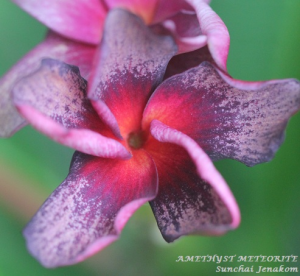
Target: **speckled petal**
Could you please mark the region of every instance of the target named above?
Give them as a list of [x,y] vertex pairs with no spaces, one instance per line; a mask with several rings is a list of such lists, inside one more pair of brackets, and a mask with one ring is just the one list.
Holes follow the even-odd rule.
[[183,235],[199,233],[203,234],[218,235],[222,234],[229,230],[237,227],[240,221],[240,215],[238,207],[234,198],[226,183],[209,158],[193,139],[182,133],[167,126],[156,120],[152,121],[150,131],[153,136],[157,141],[149,141],[146,146],[147,150],[153,158],[157,167],[159,176],[159,192],[157,197],[151,202],[151,206],[155,215],[158,225],[166,241],[170,242],[178,238]]
[[[143,110],[151,94],[162,79],[167,65],[171,57],[176,53],[177,49],[176,45],[171,37],[156,35],[144,24],[140,18],[122,9],[115,9],[108,14],[104,30],[102,44],[100,48],[100,52],[93,75],[89,80],[89,98],[96,100],[100,100],[106,104],[110,111],[115,117],[120,129],[116,129],[115,121],[111,120],[111,127],[115,133],[120,133],[125,138],[128,132],[139,129],[142,116]],[[103,113],[107,114],[107,110],[102,111],[101,106],[95,107],[101,117]]]
[[213,11],[206,1],[192,0],[186,0],[194,9],[196,11],[201,28],[202,34],[207,35],[207,44],[211,54],[216,63],[221,70],[227,71],[226,65],[229,49],[230,41],[230,37],[226,26],[219,16]]
[[27,124],[18,113],[11,101],[11,89],[16,82],[25,76],[35,71],[40,65],[41,59],[45,57],[55,58],[71,64],[76,64],[80,69],[82,76],[87,77],[90,72],[93,58],[96,48],[85,44],[76,43],[60,36],[54,33],[49,33],[45,41],[43,42],[30,52],[23,58],[2,77],[0,81],[0,137],[6,137],[11,135],[20,128]]
[[51,59],[44,59],[40,68],[35,72],[19,81],[15,86],[13,90],[13,98],[15,105],[21,114],[37,129],[51,138],[65,145],[76,149],[85,153],[103,157],[111,157],[130,158],[130,155],[124,147],[117,141],[108,137],[113,136],[105,125],[101,121],[86,96],[86,89],[87,83],[80,75],[78,67],[68,65],[62,62]]
[[106,10],[101,1],[99,0],[50,0],[11,0],[14,2],[31,15],[51,29],[66,37],[87,43],[98,44],[101,38],[103,24],[106,14]]
[[276,80],[258,83],[251,83],[236,81],[216,70],[214,66],[206,62],[198,66],[168,79],[159,86],[150,99],[144,114],[144,129],[148,128],[151,121],[156,118],[165,124],[190,136],[215,160],[222,158],[230,158],[238,160],[250,166],[271,160],[284,139],[284,131],[289,119],[300,107],[300,83],[295,79]]
[[54,192],[43,205],[24,230],[24,235],[27,241],[28,248],[32,255],[38,259],[45,267],[54,267],[73,264],[79,262],[96,253],[117,239],[126,222],[139,207],[156,196],[158,180],[155,165],[146,152],[141,150],[132,159],[125,161],[113,159],[104,159],[83,154],[78,152],[74,155],[69,175],[66,179]]

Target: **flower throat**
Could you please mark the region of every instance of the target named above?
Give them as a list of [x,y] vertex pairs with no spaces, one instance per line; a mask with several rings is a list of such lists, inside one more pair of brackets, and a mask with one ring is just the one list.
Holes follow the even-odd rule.
[[131,148],[137,149],[142,148],[145,142],[145,135],[143,131],[138,131],[136,132],[131,132],[128,136],[127,140],[128,144]]

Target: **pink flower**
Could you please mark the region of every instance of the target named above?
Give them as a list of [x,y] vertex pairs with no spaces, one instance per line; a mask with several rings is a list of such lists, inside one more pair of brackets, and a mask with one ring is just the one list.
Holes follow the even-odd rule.
[[[37,129],[60,143],[78,150],[74,155],[68,177],[47,200],[28,225],[24,232],[30,252],[45,266],[52,267],[76,263],[95,253],[117,239],[126,222],[137,208],[149,200],[161,233],[166,241],[171,242],[183,235],[197,233],[218,235],[237,227],[240,221],[239,209],[229,188],[214,166],[208,155],[215,160],[222,158],[233,158],[251,166],[271,159],[283,140],[283,133],[289,117],[300,108],[300,82],[291,79],[256,83],[241,82],[233,80],[207,61],[179,74],[163,79],[169,61],[177,52],[177,45],[170,36],[161,36],[154,33],[136,16],[118,8],[110,12],[106,20],[97,65],[90,79],[86,95],[87,83],[80,75],[78,68],[53,59],[44,59],[40,68],[17,83],[13,90],[13,101],[20,114]],[[173,75],[171,68],[168,74]]]
[[35,71],[38,67],[42,58],[48,57],[60,60],[79,67],[83,77],[87,79],[97,67],[97,50],[102,37],[104,21],[109,10],[116,7],[122,7],[141,16],[146,23],[160,32],[166,32],[172,34],[178,46],[178,53],[191,51],[208,45],[213,58],[218,66],[226,71],[226,62],[229,45],[229,35],[226,27],[219,17],[212,11],[208,4],[209,0],[178,0],[174,1],[164,0],[149,0],[145,1],[137,0],[75,0],[12,0],[18,5],[47,26],[50,30],[45,40],[22,59],[0,80],[0,136],[6,137],[11,135],[26,124],[16,111],[11,101],[10,92],[14,84],[23,77]]

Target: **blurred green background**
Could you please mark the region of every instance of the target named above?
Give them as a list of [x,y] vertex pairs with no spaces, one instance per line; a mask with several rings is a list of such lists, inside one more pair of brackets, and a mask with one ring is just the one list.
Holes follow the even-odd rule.
[[[300,185],[300,113],[289,122],[285,142],[272,162],[251,168],[246,167],[238,162],[228,160],[217,162],[216,165],[229,184],[240,206],[243,221],[238,229],[220,237],[206,237],[198,236],[184,237],[172,244],[165,243],[161,237],[149,206],[145,205],[130,219],[118,241],[83,263],[74,266],[49,270],[42,267],[28,254],[21,234],[22,228],[45,199],[66,176],[73,151],[52,142],[29,127],[23,129],[11,138],[0,140],[0,276],[35,275],[147,275],[215,275],[217,263],[180,263],[174,261],[180,256],[193,255],[300,255]],[[265,80],[277,78],[300,78],[300,0],[212,0],[212,6],[225,22],[231,35],[231,45],[228,63],[229,71],[233,77],[245,80]],[[43,39],[47,29],[7,0],[0,0],[0,77],[4,74],[16,61]],[[300,266],[299,263],[285,263],[286,266]],[[268,266],[277,266],[278,264],[269,262]],[[231,267],[242,263],[231,263]],[[255,267],[265,264],[255,263]],[[231,273],[221,273],[226,276]],[[244,275],[242,272],[234,275]]]

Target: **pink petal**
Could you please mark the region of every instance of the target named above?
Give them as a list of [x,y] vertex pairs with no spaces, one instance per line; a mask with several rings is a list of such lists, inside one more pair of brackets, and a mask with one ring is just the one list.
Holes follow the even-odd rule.
[[196,14],[192,12],[186,12],[182,11],[180,12],[179,12],[173,16],[167,19],[167,21],[172,21],[174,25],[175,31],[176,29],[176,34],[181,37],[194,37],[202,34],[199,22]]
[[148,1],[140,0],[105,0],[106,3],[109,9],[120,8],[122,8],[131,12],[137,15],[143,19],[146,24],[149,24],[152,20],[154,16],[154,13],[156,9],[157,3],[160,0],[146,0]]
[[[109,119],[103,121],[109,124],[115,133],[121,133],[124,138],[132,130],[139,130],[142,116],[143,110],[151,94],[155,88],[162,80],[167,64],[172,56],[176,53],[177,49],[175,44],[171,37],[161,36],[154,34],[149,28],[145,26],[141,19],[134,15],[121,9],[117,9],[110,12],[107,17],[100,52],[95,70],[89,81],[89,98],[96,100],[100,100],[106,104],[108,108],[103,110],[104,105],[95,107],[101,118],[103,113],[107,114],[109,113],[113,114],[116,120],[109,114]],[[120,130],[115,125],[117,120]]]
[[213,165],[210,159],[194,140],[179,131],[171,128],[156,120],[152,121],[150,130],[155,139],[162,143],[156,143],[152,141],[148,143],[147,149],[153,158],[157,166],[159,177],[159,194],[151,203],[159,227],[166,241],[170,242],[183,235],[198,233],[218,235],[235,228],[239,225],[240,219],[239,209],[233,196],[225,181]]
[[12,0],[18,5],[27,12],[51,29],[69,38],[83,42],[95,44],[99,44],[101,37],[103,24],[106,14],[106,9],[99,0],[63,0],[65,1],[57,0]]
[[78,152],[74,155],[69,175],[47,200],[24,230],[24,234],[30,252],[35,257],[46,267],[55,267],[77,263],[94,254],[117,239],[125,224],[133,213],[142,205],[156,196],[158,180],[155,166],[152,160],[145,151],[138,151],[133,158],[127,161],[100,158],[82,154]]
[[65,38],[53,32],[49,32],[46,40],[47,40],[51,47],[51,52],[44,56],[62,61],[69,64],[79,67],[81,76],[86,79],[91,75],[92,65],[97,48],[95,46],[83,43],[79,43]]
[[203,47],[207,44],[207,36],[202,34],[198,19],[196,14],[192,12],[186,12],[182,11],[167,19],[161,23],[163,27],[169,31],[173,36],[175,40],[178,47],[178,54],[193,51]]
[[112,137],[111,133],[101,121],[86,97],[86,81],[80,75],[77,67],[68,65],[59,61],[51,59],[45,59],[42,63],[41,67],[34,73],[24,78],[16,84],[13,90],[14,102],[20,113],[36,128],[53,139],[65,145],[86,153],[98,156],[107,157],[116,157],[127,158],[131,156],[128,151],[116,140],[102,136]]
[[174,1],[166,0],[159,0],[156,7],[155,16],[152,21],[152,23],[159,23],[173,16],[179,12],[182,11],[193,11],[193,8],[184,0],[178,0]]
[[205,1],[193,0],[185,0],[193,7],[197,14],[201,28],[203,34],[207,36],[207,41],[208,47],[212,56],[216,63],[222,70],[227,71],[226,63],[229,50],[230,40],[229,34],[227,28],[224,23],[221,19],[210,7]]
[[85,44],[76,43],[60,36],[54,33],[50,33],[44,42],[43,42],[30,52],[13,67],[4,76],[0,81],[0,136],[5,137],[12,135],[12,134],[27,123],[23,119],[18,113],[12,103],[11,99],[10,92],[14,84],[23,77],[35,71],[40,65],[41,58],[48,57],[59,59],[68,63],[75,64],[79,67],[83,76],[86,77],[89,75],[94,54],[96,48]]
[[289,119],[300,107],[300,83],[296,80],[290,79],[256,83],[254,85],[231,80],[231,84],[239,83],[241,90],[225,82],[231,79],[219,74],[212,65],[206,62],[199,66],[168,79],[159,86],[150,99],[144,114],[143,124],[145,129],[149,128],[150,123],[153,119],[157,119],[167,125],[180,131],[194,139],[213,159],[230,158],[238,160],[250,166],[271,160],[284,139],[284,131]]

